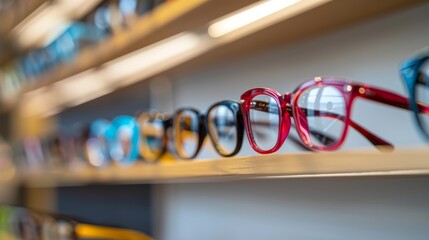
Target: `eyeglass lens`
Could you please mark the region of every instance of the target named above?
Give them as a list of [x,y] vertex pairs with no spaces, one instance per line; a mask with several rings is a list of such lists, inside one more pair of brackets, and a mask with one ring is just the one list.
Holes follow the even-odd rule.
[[107,144],[107,140],[105,136],[105,133],[109,127],[110,123],[104,120],[98,120],[91,124],[90,131],[90,136],[86,143],[87,155],[88,160],[92,165],[97,167],[102,166],[107,164],[109,160],[109,152]]
[[298,106],[296,115],[299,117],[299,129],[310,141],[313,146],[327,146],[335,144],[340,140],[345,128],[346,108],[345,99],[339,89],[331,86],[314,86],[316,87],[311,87],[303,91],[299,96],[297,100],[297,104]]
[[276,144],[278,139],[279,131],[279,125],[280,121],[279,116],[279,108],[277,103],[275,99],[270,96],[266,95],[258,95],[251,99],[251,104],[249,114],[249,119],[251,123],[251,129],[252,135],[256,145],[263,150],[269,150],[273,148]]
[[198,149],[199,137],[200,126],[199,125],[199,114],[193,111],[189,110],[184,110],[177,114],[174,121],[175,142],[177,154],[182,158],[192,158],[196,153]]
[[[427,106],[429,106],[429,60],[426,60],[426,61],[422,66],[418,75],[417,84],[416,82],[415,89],[415,94],[416,102],[419,102]],[[427,135],[429,135],[429,114],[419,114],[419,119],[422,126]]]
[[127,164],[135,161],[138,157],[138,152],[139,136],[138,125],[134,118],[130,116],[120,116],[113,119],[112,123],[106,133],[108,137],[108,142],[110,150],[110,155],[112,159],[118,162]]
[[146,116],[148,117],[142,117],[139,122],[140,126],[141,140],[141,153],[143,157],[147,160],[154,160],[160,157],[163,152],[164,147],[165,143],[165,135],[164,122],[162,119],[158,119],[154,117]]
[[232,109],[227,106],[223,105],[218,105],[210,110],[207,115],[207,125],[209,133],[213,140],[214,144],[216,144],[219,151],[226,155],[233,153],[238,143],[238,134],[236,125],[237,123],[236,115]]

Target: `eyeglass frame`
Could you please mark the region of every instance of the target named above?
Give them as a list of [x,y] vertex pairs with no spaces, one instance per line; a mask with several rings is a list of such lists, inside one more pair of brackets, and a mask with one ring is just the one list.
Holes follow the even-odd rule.
[[[352,105],[355,99],[358,97],[395,107],[410,110],[409,102],[407,98],[395,93],[376,87],[340,78],[328,77],[317,77],[299,85],[293,92],[289,92],[283,95],[273,89],[267,88],[256,88],[250,89],[243,93],[240,98],[241,108],[243,114],[244,124],[248,139],[251,146],[257,153],[266,154],[276,152],[283,144],[289,133],[291,125],[291,117],[294,120],[298,135],[304,145],[311,150],[322,151],[330,151],[337,150],[344,143],[348,130],[349,126],[352,126],[375,146],[384,146],[389,148],[393,148],[392,144],[361,126],[355,122],[350,118]],[[299,115],[299,106],[296,104],[299,97],[304,91],[315,86],[326,86],[334,86],[341,92],[345,102],[345,118],[341,120],[345,123],[344,128],[339,139],[335,144],[326,146],[316,146],[312,144],[310,139],[304,135],[303,131],[300,125],[300,118],[307,116]],[[250,118],[251,101],[257,95],[267,95],[275,100],[279,110],[279,128],[276,143],[271,149],[265,150],[260,148],[257,144],[253,136]],[[429,113],[429,106],[420,110]]]
[[[240,109],[239,102],[232,100],[225,100],[214,103],[208,109],[204,115],[197,109],[190,107],[177,109],[174,114],[168,118],[164,119],[164,130],[163,143],[162,150],[159,155],[158,160],[167,150],[168,138],[167,133],[168,129],[171,129],[173,133],[173,142],[174,146],[173,149],[175,154],[180,158],[186,160],[194,159],[200,152],[207,135],[210,137],[211,142],[217,153],[224,157],[230,157],[236,155],[240,150],[242,146],[244,132],[244,128],[242,114]],[[212,135],[209,130],[209,126],[207,118],[208,114],[217,106],[225,106],[230,109],[233,113],[235,118],[236,124],[234,124],[237,135],[237,140],[236,145],[233,151],[229,153],[224,152],[223,150]],[[178,149],[179,149],[177,138],[174,127],[174,123],[178,121],[177,117],[185,111],[190,111],[198,116],[198,140],[196,143],[196,150],[192,155],[187,157],[180,154]]]
[[411,111],[412,111],[415,122],[421,131],[421,134],[426,141],[429,141],[429,129],[426,129],[421,120],[419,114],[421,110],[419,109],[420,107],[416,99],[416,87],[420,80],[419,77],[421,73],[421,69],[424,64],[429,60],[429,47],[427,47],[419,52],[420,53],[404,61],[401,65],[400,70],[400,74],[408,92],[409,97],[410,101],[409,102]]

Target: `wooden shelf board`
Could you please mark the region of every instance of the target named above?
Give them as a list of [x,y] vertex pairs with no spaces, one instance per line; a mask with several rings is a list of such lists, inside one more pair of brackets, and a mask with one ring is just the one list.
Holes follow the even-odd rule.
[[[239,37],[229,37],[217,39],[212,39],[207,36],[203,38],[204,44],[194,49],[196,53],[170,64],[146,71],[143,76],[139,76],[138,82],[160,75],[182,75],[215,64],[247,56],[264,50],[271,49],[277,46],[291,44],[331,31],[337,30],[360,22],[366,21],[374,17],[389,13],[396,10],[417,4],[423,0],[401,0],[379,1],[375,2],[370,0],[354,1],[356,0],[333,0],[301,12],[296,15],[271,23],[261,29],[249,32]],[[69,105],[65,104],[62,106],[56,106],[56,108],[64,109]],[[204,28],[197,28],[197,33],[201,34]]]
[[44,3],[48,0],[32,0],[30,1],[15,1],[13,7],[1,13],[0,30],[0,36],[3,36],[0,40],[0,66],[1,66],[8,62],[12,57],[17,55],[20,51],[14,45],[12,40],[8,38],[10,31],[26,18],[26,17],[30,15],[38,8]]
[[150,164],[139,162],[130,166],[112,166],[101,169],[86,167],[79,170],[61,170],[49,172],[27,174],[21,178],[24,184],[30,187],[49,187],[92,184],[117,184],[142,183],[221,181],[238,180],[264,178],[292,178],[315,177],[329,177],[384,176],[415,175],[429,175],[429,149],[406,149],[387,153],[370,151],[351,151],[324,153],[308,153],[278,154],[205,160],[183,161],[177,161],[165,163]]
[[8,9],[7,11],[2,12],[2,20],[0,23],[0,33],[4,36],[15,27],[23,20],[28,16],[30,15],[38,8],[44,3],[48,1],[49,0],[32,0],[28,1],[15,1],[14,6],[13,4],[12,9]]
[[[291,44],[331,31],[339,29],[416,4],[424,0],[399,0],[379,1],[363,0],[359,1],[351,0],[335,0],[327,2],[291,17],[275,22],[259,30],[254,31],[232,40],[205,39],[206,43],[198,53],[169,65],[147,73],[137,80],[142,81],[158,75],[182,75],[218,63],[247,56],[264,50],[271,49],[276,46]],[[99,66],[124,54],[185,30],[199,29],[213,19],[222,15],[249,4],[256,0],[248,0],[232,1],[222,0],[216,1],[192,0],[178,8],[170,6],[162,6],[152,14],[140,20],[134,27],[110,39],[94,48],[85,50],[79,55],[74,63],[62,65],[47,75],[37,84],[26,88],[23,93],[54,83],[88,69]],[[70,104],[65,103],[52,108],[65,110]],[[156,17],[157,15],[162,16],[168,15],[169,17],[161,21],[162,17]],[[9,109],[16,106],[16,102],[9,105]],[[184,1],[177,1],[169,4],[178,4]],[[223,5],[220,1],[225,1]],[[156,27],[151,27],[154,23]]]
[[84,71],[98,66],[131,52],[186,30],[198,28],[219,17],[256,1],[258,0],[238,0],[234,1],[224,0],[211,1],[205,0],[178,0],[169,2],[158,7],[150,13],[140,18],[129,28],[115,34],[111,37],[95,46],[84,48],[73,61],[61,65],[34,80],[34,84],[26,85],[14,100],[4,106],[7,110],[13,108],[17,103],[23,94],[54,83]]

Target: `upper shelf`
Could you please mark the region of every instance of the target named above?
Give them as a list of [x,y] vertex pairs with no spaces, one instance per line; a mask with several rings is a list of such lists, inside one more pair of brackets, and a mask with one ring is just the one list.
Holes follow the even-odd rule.
[[[303,40],[312,38],[325,33],[337,30],[397,11],[409,7],[425,1],[423,0],[396,0],[380,1],[362,0],[358,1],[352,0],[329,0],[314,7],[303,8],[299,13],[290,15],[286,11],[283,17],[280,17],[252,31],[243,32],[219,42],[203,53],[195,57],[173,67],[167,71],[182,74],[211,64],[215,64],[227,59],[239,58],[265,50],[298,42]],[[308,3],[317,1],[307,1]]]
[[[173,1],[158,9],[152,14],[143,19],[132,28],[118,35],[94,48],[83,51],[73,63],[60,66],[45,76],[36,84],[25,89],[16,99],[23,102],[28,102],[28,109],[34,109],[37,102],[38,112],[57,113],[68,107],[72,107],[157,75],[170,73],[179,74],[187,73],[211,64],[240,57],[279,45],[288,44],[326,32],[331,31],[400,9],[413,5],[424,0],[395,0],[383,1],[361,0],[312,0],[299,2],[291,7],[278,12],[266,20],[259,21],[253,25],[217,38],[210,37],[207,31],[208,22],[227,13],[249,4],[256,0],[226,1],[228,0],[214,1],[191,0],[193,1]],[[181,51],[172,48],[171,52],[180,52],[161,61],[155,57],[154,60],[136,61],[124,61],[121,65],[120,60],[130,55],[140,53],[143,49],[139,49],[154,43],[155,47],[159,41],[175,34],[185,31],[189,34],[184,36],[176,35],[180,40],[191,39],[193,45],[189,49]],[[74,91],[73,95],[69,89],[76,89],[75,86],[86,91]],[[22,94],[31,91],[36,94],[31,94],[26,99]],[[16,103],[9,106],[14,107]]]
[[18,50],[13,47],[5,36],[7,36],[11,30],[15,27],[28,16],[44,3],[48,0],[30,0],[32,1],[24,0],[19,1],[3,1],[4,3],[2,4],[5,9],[2,11],[0,11],[1,18],[0,25],[0,36],[2,36],[0,39],[0,65],[1,65],[10,58],[15,55]]
[[111,38],[95,47],[83,50],[74,61],[69,64],[61,65],[54,70],[41,77],[41,81],[34,81],[39,83],[24,89],[25,92],[50,84],[83,71],[100,65],[111,60],[166,38],[173,35],[199,26],[223,15],[240,8],[258,0],[240,0],[236,1],[220,0],[215,1],[201,0],[178,0],[174,1],[169,1],[162,5],[146,16],[144,16],[127,29],[120,33],[113,35]]
[[187,161],[172,161],[149,164],[139,162],[131,166],[113,166],[101,169],[87,167],[75,169],[36,173],[29,173],[19,178],[28,187],[49,187],[104,183],[105,184],[152,183],[165,182],[181,182],[218,181],[265,178],[284,178],[356,176],[384,176],[415,175],[429,175],[429,149],[402,149],[387,153],[371,151],[349,151],[325,153],[310,153],[278,154],[216,159]]
[[174,1],[168,1],[155,9],[150,13],[142,17],[126,29],[116,33],[111,37],[105,41],[95,46],[86,48],[81,51],[75,59],[68,63],[61,64],[32,81],[33,84],[26,85],[18,94],[17,97],[5,106],[7,108],[13,107],[20,99],[22,95],[33,90],[49,85],[89,69],[97,67],[107,62],[131,52],[181,32],[199,27],[211,21],[232,11],[236,10],[258,0],[238,0],[234,1],[222,0],[213,1],[203,0],[178,0]]

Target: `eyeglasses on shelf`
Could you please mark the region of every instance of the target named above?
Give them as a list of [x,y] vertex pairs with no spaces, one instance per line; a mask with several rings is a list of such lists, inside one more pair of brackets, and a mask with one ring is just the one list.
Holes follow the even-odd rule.
[[139,126],[140,142],[139,148],[140,154],[143,159],[148,162],[154,162],[158,160],[167,152],[168,148],[168,131],[171,127],[171,117],[167,114],[155,112],[144,112],[138,115],[137,120]]
[[71,218],[65,216],[53,214],[45,214],[33,211],[25,208],[6,205],[0,205],[0,239],[9,240],[17,239],[28,240],[76,240],[81,239],[132,240],[151,240],[152,238],[145,234],[134,230],[123,229],[90,224],[78,222]]
[[202,114],[197,110],[193,108],[182,108],[176,111],[173,115],[168,117],[162,114],[148,113],[141,114],[138,118],[141,131],[141,154],[143,158],[152,161],[159,159],[167,150],[167,145],[169,141],[168,133],[170,129],[172,148],[175,154],[182,159],[191,159],[196,157],[200,151],[206,136],[208,135],[215,149],[221,156],[228,157],[237,154],[241,147],[243,136],[243,123],[239,103],[231,100],[225,100],[214,104],[207,110],[206,114]]
[[[281,94],[270,88],[258,88],[250,89],[241,95],[241,106],[245,127],[250,144],[255,151],[263,154],[275,152],[280,148],[288,136],[293,120],[298,134],[303,144],[311,150],[337,150],[344,142],[350,125],[375,146],[393,147],[393,145],[352,120],[350,116],[353,103],[356,98],[361,98],[404,109],[410,109],[408,99],[398,94],[365,84],[358,83],[339,78],[325,77],[316,77],[315,79],[301,84],[291,93]],[[421,113],[429,114],[429,107],[418,104]],[[264,132],[269,136],[268,140],[260,138],[255,132]],[[270,123],[265,125],[256,124],[260,121]]]
[[141,156],[146,162],[154,162],[167,152],[170,133],[171,139],[172,149],[175,155],[182,159],[194,159],[201,149],[205,138],[208,135],[214,147],[219,154],[226,157],[235,155],[241,148],[243,136],[243,123],[239,103],[235,101],[225,100],[214,104],[209,108],[206,114],[201,114],[198,110],[191,108],[184,108],[177,110],[171,117],[165,114],[145,112],[135,118],[130,116],[120,116],[115,118],[110,122],[106,120],[99,120],[95,121],[91,124],[85,146],[86,150],[86,156],[90,164],[99,167],[104,166],[109,164],[110,160],[124,164],[132,163]]
[[114,118],[111,122],[103,119],[96,120],[90,125],[88,137],[85,144],[86,152],[86,157],[91,165],[98,167],[109,165],[111,161],[117,162],[124,165],[131,164],[135,162],[139,157],[139,127],[134,117],[122,115]]

